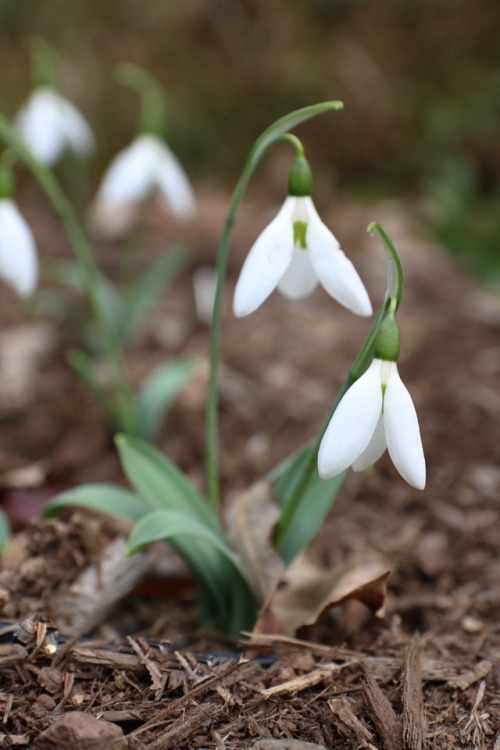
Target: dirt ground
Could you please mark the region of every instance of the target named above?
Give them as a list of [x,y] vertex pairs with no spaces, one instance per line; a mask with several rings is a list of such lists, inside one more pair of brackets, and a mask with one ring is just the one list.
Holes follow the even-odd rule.
[[[381,299],[385,285],[384,255],[377,241],[364,233],[369,221],[378,220],[392,236],[406,265],[406,287],[399,318],[403,338],[399,370],[413,397],[419,416],[428,468],[427,490],[416,492],[399,477],[386,455],[369,475],[350,474],[326,523],[309,551],[308,558],[328,571],[361,560],[383,560],[391,571],[383,612],[359,619],[346,610],[336,610],[298,638],[255,636],[251,652],[197,631],[193,590],[183,568],[164,551],[163,574],[139,571],[140,584],[89,628],[71,628],[79,598],[64,599],[76,579],[92,568],[98,593],[103,551],[124,532],[115,523],[79,512],[48,523],[36,519],[41,507],[55,492],[83,481],[121,481],[112,442],[98,410],[65,363],[64,352],[73,339],[69,323],[29,319],[6,291],[1,300],[0,407],[0,460],[2,504],[18,531],[0,570],[0,743],[2,747],[67,748],[127,747],[190,750],[194,748],[274,750],[352,749],[403,750],[440,749],[499,750],[500,746],[500,297],[479,288],[416,232],[403,204],[389,203],[362,209],[339,205],[327,220],[356,264],[374,300]],[[221,396],[221,468],[225,500],[257,479],[318,431],[366,331],[368,323],[345,312],[321,290],[302,303],[291,303],[275,295],[255,314],[237,322],[230,313],[231,290],[247,247],[275,210],[249,198],[236,228],[222,337]],[[206,357],[207,328],[195,318],[190,270],[172,287],[134,341],[128,364],[138,381],[156,364],[176,355]],[[186,387],[168,416],[159,443],[200,487],[203,482],[203,417],[206,371],[202,366],[199,376]],[[213,262],[227,198],[204,196],[196,224],[185,231],[197,267]],[[163,252],[174,230],[152,212],[147,236],[149,254]],[[40,241],[64,253],[56,221],[32,209]],[[109,245],[102,249],[103,263],[112,273],[120,259],[120,247]],[[53,627],[62,634],[54,647]]]

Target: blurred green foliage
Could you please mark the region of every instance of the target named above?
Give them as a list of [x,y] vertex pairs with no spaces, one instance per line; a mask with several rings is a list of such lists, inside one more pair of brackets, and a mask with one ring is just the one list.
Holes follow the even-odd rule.
[[[146,0],[0,0],[0,50],[2,111],[13,114],[30,89],[28,39],[36,33],[47,37],[58,49],[64,64],[60,71],[60,87],[91,117],[101,146],[94,168],[96,172],[134,135],[138,114],[135,97],[112,80],[112,70],[118,62],[129,61],[145,66],[161,81],[169,97],[167,138],[194,179],[232,186],[250,145],[270,121],[295,108],[324,99],[342,99],[347,107],[333,122],[329,118],[305,125],[303,133],[325,199],[331,198],[339,185],[369,196],[426,192],[436,201],[429,227],[458,253],[478,259],[478,266],[498,265],[499,230],[494,214],[500,166],[499,120],[500,4],[495,0],[272,0],[187,0],[182,2]],[[453,188],[456,167],[470,175],[456,187],[461,210],[451,210],[445,196]],[[272,186],[271,165],[266,176]],[[482,236],[473,238],[478,225]]]

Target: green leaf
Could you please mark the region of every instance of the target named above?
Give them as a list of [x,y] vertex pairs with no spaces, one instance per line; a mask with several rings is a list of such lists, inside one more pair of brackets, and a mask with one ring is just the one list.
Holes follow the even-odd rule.
[[186,250],[180,247],[173,247],[154,264],[146,269],[136,282],[123,305],[121,317],[118,328],[119,337],[123,340],[129,336],[133,327],[148,315],[153,308],[160,294],[164,291],[167,284],[178,276],[186,267],[189,260],[189,256]]
[[184,474],[163,454],[144,441],[130,436],[120,435],[116,439],[116,443],[120,456],[123,468],[129,481],[146,503],[150,510],[169,510],[182,512],[203,523],[221,538],[222,533],[217,519],[202,497],[195,489]]
[[128,490],[106,484],[94,483],[89,483],[63,492],[55,496],[44,509],[43,516],[49,518],[58,515],[64,508],[76,506],[96,511],[134,523],[143,517],[147,512],[147,507],[138,495]]
[[67,358],[70,365],[78,374],[88,387],[96,401],[102,409],[106,416],[107,421],[111,424],[118,424],[118,420],[113,408],[110,397],[99,381],[98,377],[95,372],[95,363],[87,354],[80,350],[74,349],[68,353]]
[[274,491],[279,499],[282,509],[286,507],[293,495],[294,491],[311,461],[314,461],[314,469],[310,471],[307,483],[301,495],[300,501],[278,547],[278,551],[287,565],[307,546],[317,533],[329,511],[341,487],[347,471],[329,480],[324,480],[319,477],[316,464],[317,444],[313,441],[302,448],[273,470],[269,477]]
[[142,434],[150,438],[156,435],[166,411],[179,392],[189,379],[193,377],[197,369],[194,361],[180,360],[164,365],[156,368],[144,383],[136,399],[138,419]]
[[341,110],[343,107],[343,103],[339,101],[328,101],[302,108],[286,115],[276,121],[263,132],[254,145],[251,157],[252,170],[259,161],[267,149],[286,132],[293,129],[302,123],[325,112],[333,110]]
[[[129,537],[127,549],[129,555],[158,540],[168,540],[189,566],[196,580],[198,590],[205,592],[203,615],[205,625],[210,624],[220,630],[236,635],[244,628],[252,625],[256,608],[254,600],[242,571],[234,555],[223,539],[200,521],[187,513],[171,510],[158,510],[147,514],[136,524]],[[207,592],[213,601],[213,605],[206,601]]]
[[10,524],[8,519],[5,513],[0,509],[0,554],[4,553],[8,542],[10,538],[12,533]]

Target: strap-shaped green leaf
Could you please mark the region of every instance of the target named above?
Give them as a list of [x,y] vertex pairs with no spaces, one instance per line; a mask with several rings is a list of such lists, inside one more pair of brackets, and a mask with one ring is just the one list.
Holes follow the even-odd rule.
[[55,496],[43,510],[43,517],[48,518],[58,515],[64,508],[76,506],[96,511],[134,523],[146,514],[148,509],[142,499],[136,494],[128,490],[111,485],[98,483],[89,483],[63,492]]
[[143,435],[149,437],[155,436],[159,428],[164,414],[181,389],[194,374],[197,366],[193,360],[178,360],[171,363],[161,365],[155,369],[144,383],[136,399],[138,421]]
[[[344,480],[346,472],[327,480],[321,480],[315,465],[313,470],[308,473],[307,483],[302,493],[300,501],[283,536],[280,540],[278,550],[286,565],[290,564],[295,557],[309,544],[321,526]],[[284,462],[273,470],[270,476],[273,488],[280,502],[283,509],[290,500],[297,485],[311,460],[316,463],[317,447],[312,443],[308,443]]]
[[116,443],[120,456],[123,468],[128,479],[150,510],[166,510],[182,512],[197,520],[216,533],[218,537],[222,539],[222,532],[217,519],[202,497],[195,489],[184,474],[163,454],[144,441],[130,436],[120,435],[116,438]]
[[203,614],[205,621],[210,620],[212,625],[217,624],[218,629],[237,635],[241,629],[253,625],[252,619],[255,615],[256,605],[241,568],[234,554],[221,537],[216,534],[200,521],[187,513],[171,510],[156,510],[143,517],[132,530],[128,541],[127,552],[131,554],[156,541],[162,540],[169,541],[186,562],[192,571],[198,586],[208,591],[215,605],[211,613],[209,605],[205,605]]
[[0,554],[4,554],[3,553],[7,545],[7,543],[11,535],[11,529],[9,521],[5,513],[0,509]]

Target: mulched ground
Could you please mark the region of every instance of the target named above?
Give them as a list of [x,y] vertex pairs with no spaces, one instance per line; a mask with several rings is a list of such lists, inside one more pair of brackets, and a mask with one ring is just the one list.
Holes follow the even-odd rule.
[[[359,621],[349,610],[336,611],[298,639],[256,636],[250,653],[197,631],[193,591],[183,568],[165,551],[153,577],[147,563],[148,578],[85,634],[70,626],[79,601],[67,593],[87,570],[94,570],[94,589],[105,583],[107,569],[101,555],[117,540],[117,524],[80,513],[52,522],[26,522],[55,491],[85,480],[118,481],[119,468],[101,415],[64,363],[64,351],[72,336],[68,325],[29,320],[6,293],[0,305],[2,351],[0,365],[0,461],[3,504],[19,529],[0,572],[0,613],[6,619],[0,634],[0,740],[4,747],[69,748],[129,747],[136,748],[293,750],[370,748],[396,750],[425,748],[496,750],[500,749],[500,461],[500,299],[479,288],[417,234],[402,204],[383,204],[366,211],[342,206],[329,219],[367,281],[373,299],[381,298],[385,286],[383,253],[363,229],[376,217],[392,235],[406,263],[406,291],[399,317],[402,334],[400,369],[418,410],[428,465],[428,486],[421,494],[404,483],[385,456],[370,475],[350,474],[335,507],[309,552],[309,559],[327,570],[369,559],[384,560],[392,571],[383,613]],[[368,325],[345,312],[320,291],[304,303],[292,304],[275,295],[252,317],[237,322],[231,317],[229,289],[221,371],[221,460],[225,499],[253,482],[319,429]],[[134,343],[130,356],[130,369],[138,380],[155,364],[175,355],[206,355],[207,331],[195,316],[188,272],[165,297]],[[203,370],[181,395],[168,417],[159,443],[201,487],[203,480],[203,420],[205,377]],[[199,221],[186,232],[198,266],[212,262],[227,198],[208,196],[201,200]],[[249,200],[238,226],[229,275],[233,284],[248,245],[274,211]],[[147,248],[152,255],[164,250],[174,230],[152,213]],[[63,243],[54,220],[34,211],[40,237],[62,252]],[[107,246],[101,252],[111,272],[119,261],[120,247]],[[54,624],[63,635],[53,648]]]

